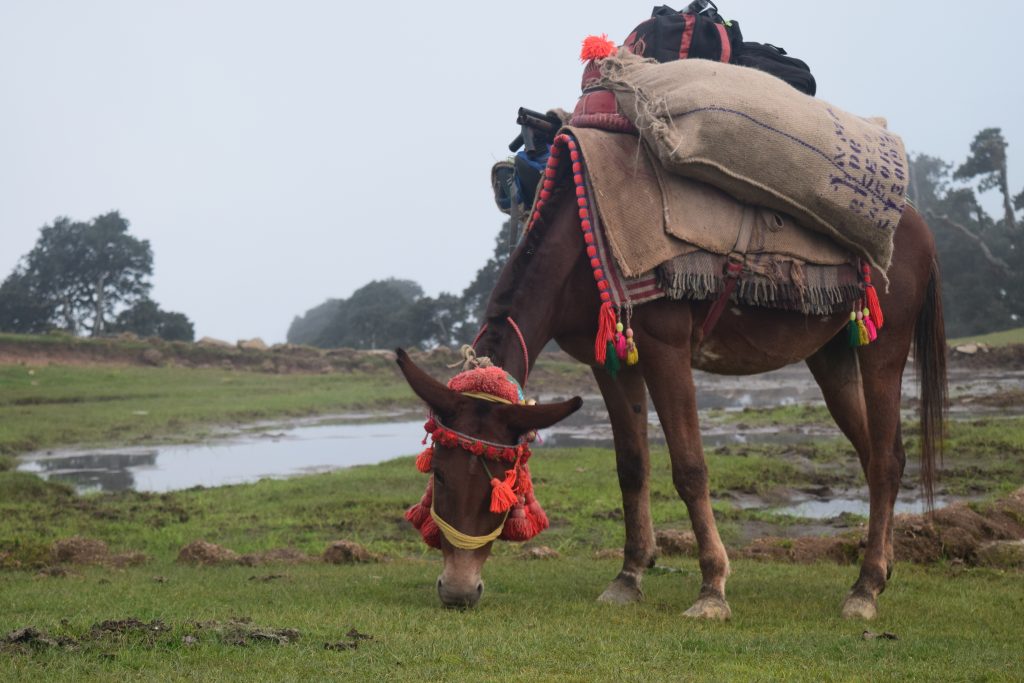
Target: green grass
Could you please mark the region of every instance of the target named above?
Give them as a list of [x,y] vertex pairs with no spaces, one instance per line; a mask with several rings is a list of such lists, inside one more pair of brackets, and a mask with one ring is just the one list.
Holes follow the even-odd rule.
[[[79,637],[103,619],[162,619],[172,631],[148,638],[140,634],[100,638],[72,651],[45,649],[26,654],[0,654],[0,677],[4,680],[322,680],[651,681],[674,680],[1018,680],[1022,675],[1019,615],[1024,606],[1018,578],[975,569],[952,577],[945,568],[901,566],[882,602],[882,616],[876,623],[844,622],[837,617],[839,601],[852,578],[852,568],[828,565],[798,566],[736,562],[729,588],[734,615],[728,624],[690,622],[680,615],[695,596],[700,578],[693,561],[680,561],[682,572],[650,575],[646,580],[647,602],[624,608],[597,604],[594,599],[618,569],[616,562],[573,558],[542,562],[498,557],[486,566],[487,593],[479,608],[465,612],[441,610],[431,588],[440,562],[408,560],[389,564],[342,567],[324,565],[272,568],[285,577],[267,582],[249,580],[272,570],[245,568],[190,569],[174,566],[157,566],[112,573],[94,569],[63,579],[37,579],[25,574],[0,574],[0,631],[30,624],[54,633]],[[299,629],[296,644],[227,645],[212,629],[191,627],[188,622],[227,621],[240,616],[267,627]],[[323,643],[339,641],[352,628],[372,636],[354,651],[325,651]],[[900,640],[863,640],[863,629],[894,632]],[[194,635],[195,645],[183,644],[183,635]]]
[[966,336],[947,341],[950,346],[955,346],[970,343],[982,343],[992,347],[1006,346],[1016,344],[1024,344],[1024,327],[1019,327],[1013,329],[978,335]]
[[371,373],[275,374],[208,369],[131,367],[24,366],[0,366],[0,455],[67,445],[133,444],[199,438],[216,426],[277,417],[298,416],[401,404],[414,407],[416,400],[396,371],[388,370]]

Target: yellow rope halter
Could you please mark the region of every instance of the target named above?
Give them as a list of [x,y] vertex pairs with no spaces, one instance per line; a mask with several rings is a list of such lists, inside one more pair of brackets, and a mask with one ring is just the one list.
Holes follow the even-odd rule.
[[502,533],[508,513],[507,511],[498,527],[489,534],[482,536],[470,536],[459,531],[442,519],[435,511],[433,501],[431,501],[430,515],[448,542],[456,548],[464,550],[475,550],[495,540]]

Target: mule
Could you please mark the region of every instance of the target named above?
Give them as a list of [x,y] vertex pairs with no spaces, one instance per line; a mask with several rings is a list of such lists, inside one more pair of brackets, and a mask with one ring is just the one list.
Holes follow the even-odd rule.
[[[874,343],[852,349],[846,331],[848,312],[816,317],[782,310],[732,305],[705,339],[701,327],[713,302],[659,300],[637,307],[631,320],[641,360],[612,377],[594,362],[594,333],[600,302],[589,262],[585,257],[573,201],[559,201],[550,220],[525,235],[502,272],[486,309],[486,327],[475,348],[522,382],[543,347],[552,339],[573,358],[591,365],[611,422],[625,525],[624,559],[621,570],[598,599],[612,604],[641,601],[643,573],[654,564],[656,549],[649,505],[648,395],[663,427],[670,457],[673,483],[687,510],[696,537],[702,581],[696,601],[684,613],[689,617],[726,620],[732,612],[725,596],[730,564],[713,516],[695,396],[693,369],[734,376],[761,373],[803,360],[820,386],[828,410],[857,453],[868,484],[870,504],[867,543],[858,576],[841,606],[843,617],[871,619],[893,569],[893,509],[906,461],[900,422],[901,379],[912,347],[921,390],[919,403],[922,486],[930,509],[936,456],[940,453],[946,395],[945,348],[939,274],[933,237],[920,215],[908,205],[896,230],[888,292],[878,291],[887,322]],[[530,430],[553,424],[579,408],[580,398],[544,406],[502,406],[455,393],[422,371],[399,349],[397,361],[411,387],[450,428],[491,441],[511,443]],[[488,476],[478,459],[461,450],[441,447],[433,455],[434,503],[439,513],[462,533],[481,536],[501,525],[502,517],[488,511]],[[443,605],[475,605],[484,590],[480,575],[491,545],[470,551],[456,549],[442,539],[444,567],[436,585]]]

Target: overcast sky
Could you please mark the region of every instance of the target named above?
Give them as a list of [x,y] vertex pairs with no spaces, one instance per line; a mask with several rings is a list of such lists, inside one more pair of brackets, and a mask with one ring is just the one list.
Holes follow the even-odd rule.
[[[153,299],[194,319],[197,335],[283,341],[291,318],[330,297],[346,297],[368,281],[392,276],[417,280],[428,293],[461,292],[491,252],[502,217],[492,205],[488,168],[507,153],[517,106],[572,108],[579,93],[579,42],[588,34],[606,32],[620,43],[654,3],[626,1],[413,2],[101,1],[0,0],[0,280],[34,244],[39,228],[61,215],[84,220],[116,208],[132,222],[132,234],[151,241],[155,255]],[[719,0],[722,15],[739,20],[746,40],[775,43],[811,64],[820,97],[856,114],[885,116],[910,149],[961,162],[976,131],[1000,126],[1010,144],[1010,185],[1014,194],[1024,188],[1024,95],[1018,50],[1024,25],[1024,3],[920,0],[842,2]]]

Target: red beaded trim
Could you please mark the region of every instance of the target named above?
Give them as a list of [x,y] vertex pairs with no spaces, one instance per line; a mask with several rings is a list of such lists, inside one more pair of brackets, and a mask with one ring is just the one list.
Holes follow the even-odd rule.
[[567,149],[571,165],[579,218],[587,253],[602,302],[610,302],[611,296],[608,290],[609,285],[598,257],[591,221],[590,206],[583,170],[582,157],[575,139],[569,133],[561,133],[555,138],[544,174],[544,179],[541,191],[526,231],[530,231],[541,218],[541,213],[546,203],[551,197],[555,187],[555,181],[564,153]]
[[476,456],[484,457],[491,460],[504,460],[511,463],[518,461],[524,465],[532,453],[527,443],[520,443],[515,446],[490,442],[472,437],[447,428],[440,424],[435,417],[430,417],[424,425],[425,431],[429,433],[433,442],[449,448],[457,447]]

